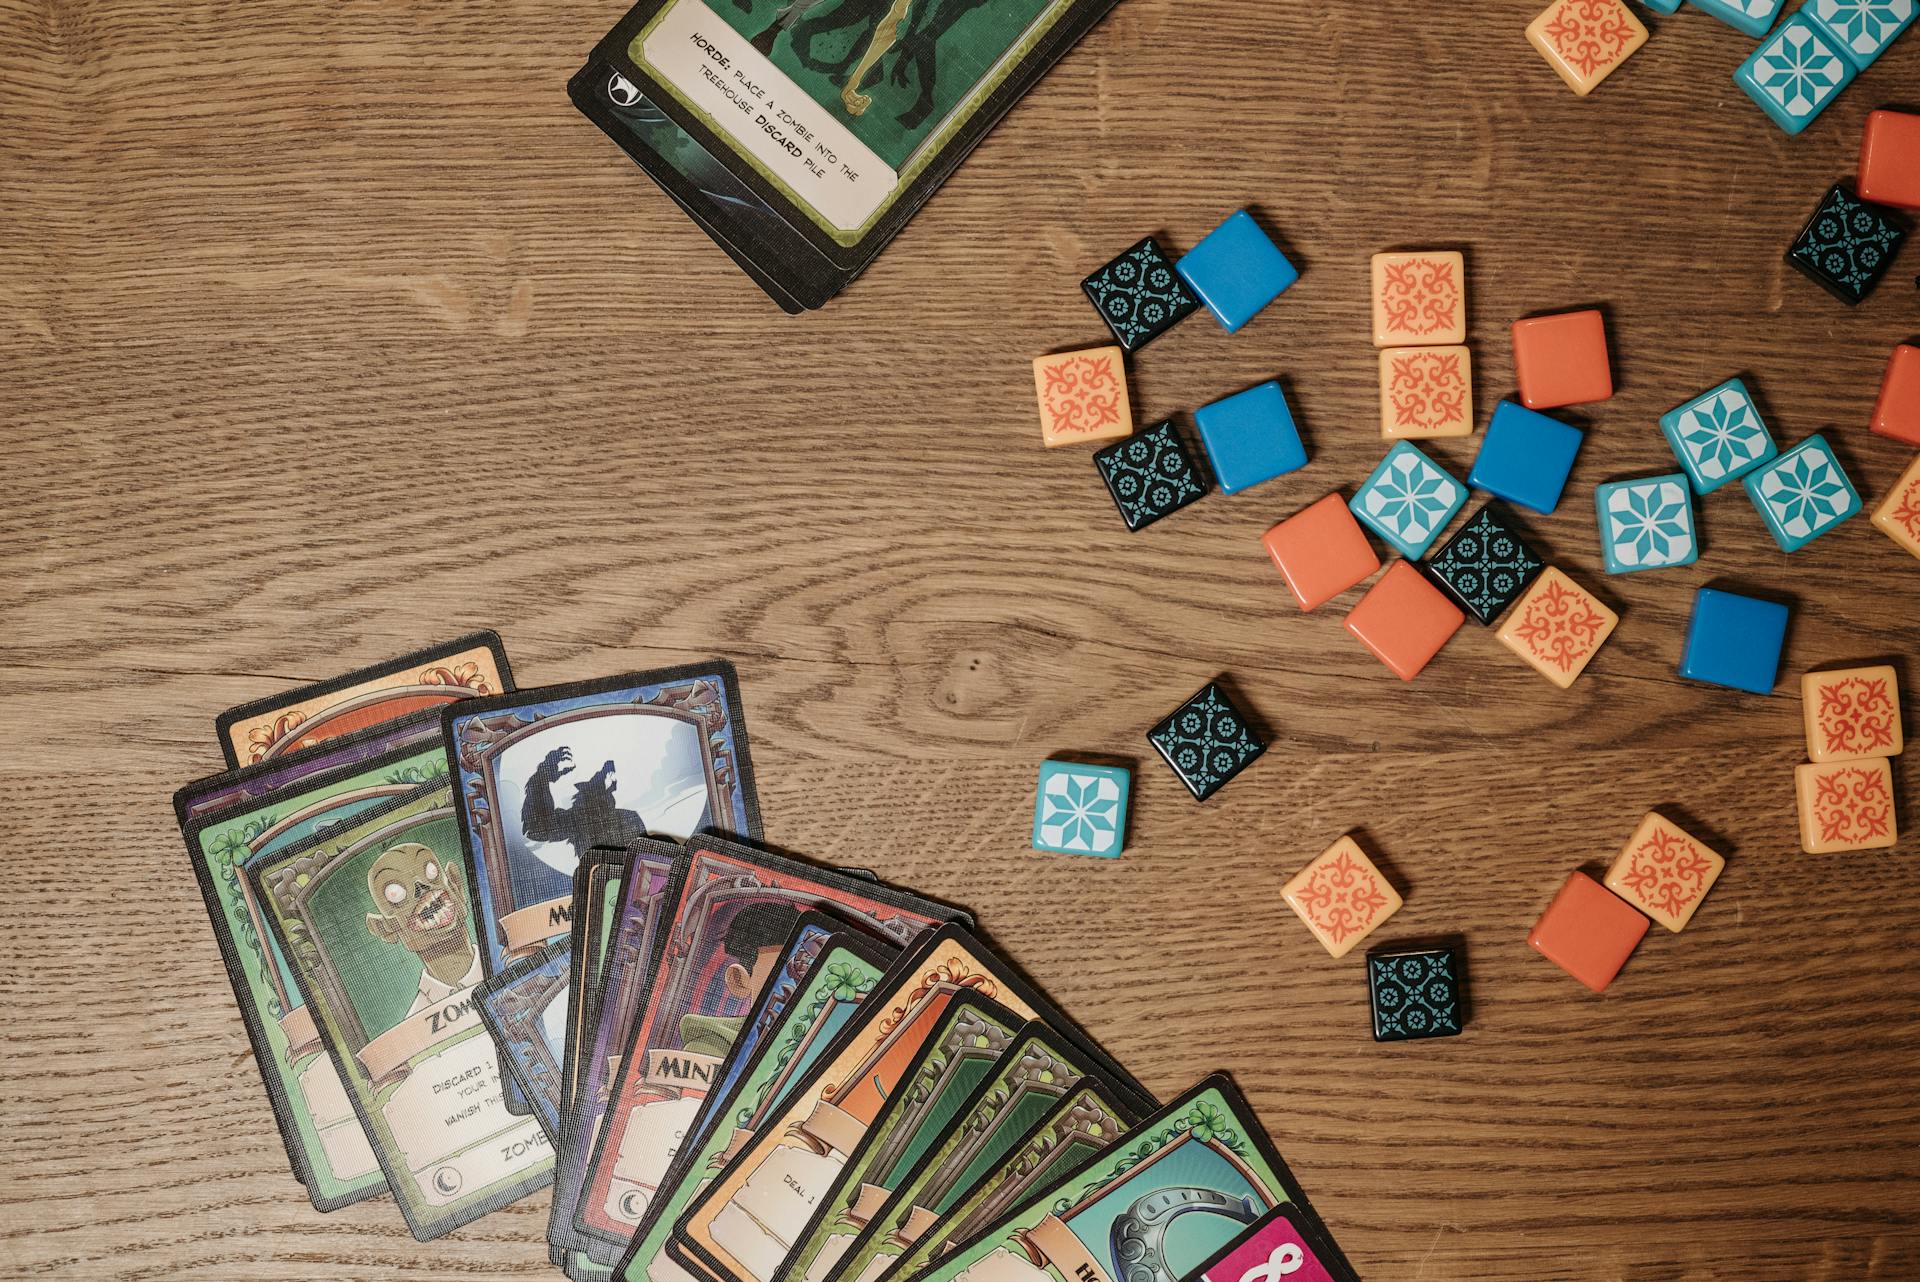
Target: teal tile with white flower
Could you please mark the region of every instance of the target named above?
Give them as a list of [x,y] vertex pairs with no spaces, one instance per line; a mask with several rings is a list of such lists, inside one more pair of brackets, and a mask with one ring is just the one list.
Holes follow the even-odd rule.
[[1404,441],[1397,444],[1359,488],[1349,505],[1357,518],[1412,562],[1420,559],[1467,500],[1467,489],[1416,446]]
[[1733,74],[1734,81],[1788,134],[1799,135],[1839,94],[1857,74],[1857,65],[1842,52],[1838,38],[1830,34],[1802,10],[1789,17]]
[[1785,0],[1687,0],[1696,8],[1734,27],[1755,39],[1762,37],[1770,30],[1785,5]]
[[1755,469],[1778,454],[1777,447],[1744,382],[1736,377],[1663,415],[1659,426],[1699,494],[1707,494]]
[[1825,439],[1816,433],[1743,480],[1743,485],[1782,551],[1795,552],[1860,511],[1861,498]]
[[1595,494],[1605,568],[1610,575],[1690,565],[1698,560],[1699,550],[1687,476],[1675,474],[1600,485]]
[[1130,772],[1124,768],[1048,760],[1041,765],[1032,832],[1033,849],[1048,852],[1117,857],[1123,849],[1130,787]]
[[1860,69],[1865,70],[1914,22],[1920,7],[1916,0],[1809,0],[1802,10],[1828,34],[1833,36],[1845,55]]

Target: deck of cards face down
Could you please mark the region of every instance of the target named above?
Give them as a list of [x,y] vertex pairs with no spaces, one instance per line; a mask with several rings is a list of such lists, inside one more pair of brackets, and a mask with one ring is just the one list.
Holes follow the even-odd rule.
[[861,272],[1011,106],[1112,7],[1114,0],[641,0],[603,39],[568,86],[571,99],[788,313],[821,306]]
[[765,850],[740,682],[724,659],[543,688],[518,688],[499,637],[483,632],[231,710],[216,725],[230,769],[180,789],[175,810],[292,1173],[321,1212],[387,1194],[422,1241],[549,1187],[548,1255],[575,1282],[1329,1282],[1357,1277],[1233,1084],[1216,1075],[1163,1106],[981,936],[970,913],[875,879]]

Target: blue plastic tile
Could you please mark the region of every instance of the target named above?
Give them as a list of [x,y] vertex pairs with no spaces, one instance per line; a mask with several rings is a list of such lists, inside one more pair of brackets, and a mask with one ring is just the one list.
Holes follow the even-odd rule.
[[1742,480],[1750,498],[1783,552],[1795,552],[1860,511],[1860,496],[1822,436],[1816,433]]
[[1707,494],[1755,469],[1778,454],[1777,447],[1744,382],[1736,377],[1661,416],[1660,428],[1698,493]]
[[1308,455],[1281,388],[1277,381],[1271,381],[1212,403],[1194,412],[1195,423],[1222,493],[1231,494],[1306,466]]
[[1698,545],[1687,476],[1679,473],[1601,485],[1596,488],[1596,506],[1606,572],[1615,574],[1688,565],[1698,560]]
[[1761,694],[1770,694],[1776,680],[1789,618],[1789,608],[1781,603],[1710,588],[1698,589],[1678,674],[1685,678]]
[[1733,74],[1734,81],[1787,133],[1796,135],[1803,131],[1857,75],[1857,67],[1841,50],[1839,43],[1802,12],[1796,12],[1759,46]]
[[1665,14],[1672,14],[1680,8],[1683,0],[1642,0],[1644,7],[1654,12]]
[[1495,410],[1468,480],[1470,485],[1543,514],[1550,514],[1558,504],[1584,435],[1579,429],[1512,401],[1502,401]]
[[1463,486],[1415,445],[1404,441],[1396,444],[1357,491],[1349,505],[1356,518],[1394,547],[1409,561],[1419,561],[1466,501],[1468,492]]
[[1032,848],[1047,852],[1117,857],[1123,849],[1130,789],[1130,772],[1124,768],[1048,760],[1041,764],[1032,831]]
[[1232,215],[1175,264],[1179,275],[1228,332],[1236,332],[1298,279],[1299,272],[1244,209]]
[[1809,0],[1800,10],[1830,36],[1854,65],[1862,71],[1871,66],[1892,43],[1914,23],[1920,7],[1916,0]]
[[1771,29],[1785,5],[1785,0],[1685,0],[1693,7],[1730,25],[1757,40]]

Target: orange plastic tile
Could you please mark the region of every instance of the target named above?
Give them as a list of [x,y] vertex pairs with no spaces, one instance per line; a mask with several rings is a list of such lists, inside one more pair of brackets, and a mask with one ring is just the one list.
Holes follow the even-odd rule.
[[1609,870],[1604,883],[1608,889],[1672,932],[1684,930],[1726,865],[1723,857],[1659,814],[1648,813]]
[[1897,839],[1890,761],[1885,757],[1805,764],[1796,768],[1796,785],[1803,849],[1809,854],[1819,854],[1893,847]]
[[1571,874],[1528,936],[1529,945],[1595,992],[1604,992],[1650,927],[1648,918],[1587,875],[1577,871]]
[[1379,560],[1348,506],[1338,493],[1334,492],[1270,529],[1262,542],[1304,610],[1312,610],[1367,578],[1379,568]]
[[1813,762],[1896,756],[1902,752],[1904,744],[1897,674],[1890,664],[1808,673],[1802,679],[1803,709],[1810,757]]
[[1648,40],[1649,30],[1621,0],[1556,0],[1527,27],[1526,37],[1577,95],[1584,97]]
[[1872,523],[1914,555],[1920,558],[1920,455],[1894,485],[1873,514]]
[[1395,252],[1374,254],[1371,261],[1371,285],[1374,345],[1381,347],[1456,345],[1466,340],[1464,255],[1451,251]]
[[1883,109],[1868,112],[1863,131],[1858,170],[1857,194],[1866,200],[1911,209],[1920,209],[1920,114]]
[[1889,359],[1869,425],[1875,433],[1920,447],[1920,346],[1902,344],[1895,347]]
[[1404,681],[1412,681],[1463,624],[1464,613],[1407,561],[1394,561],[1382,578],[1357,602],[1344,623],[1348,630]]
[[1496,635],[1501,642],[1562,689],[1571,687],[1618,625],[1618,615],[1556,567],[1548,567],[1518,600]]
[[1044,444],[1049,448],[1123,438],[1133,433],[1133,423],[1125,376],[1124,354],[1117,345],[1040,356],[1033,362]]
[[1590,309],[1521,320],[1512,327],[1516,374],[1522,401],[1527,407],[1538,410],[1608,400],[1613,390],[1604,320],[1600,311]]
[[1351,837],[1343,836],[1290,880],[1282,889],[1283,897],[1333,958],[1343,957],[1403,905],[1400,896]]
[[1473,431],[1472,363],[1470,349],[1464,346],[1387,348],[1380,352],[1380,374],[1382,437],[1387,440],[1467,436]]

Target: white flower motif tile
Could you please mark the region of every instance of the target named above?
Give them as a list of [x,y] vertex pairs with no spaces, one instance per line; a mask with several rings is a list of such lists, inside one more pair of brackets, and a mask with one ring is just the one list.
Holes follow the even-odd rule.
[[1784,7],[1786,0],[1691,0],[1695,7],[1745,32],[1751,37],[1757,39],[1766,34]]
[[1693,564],[1699,557],[1687,477],[1674,475],[1601,485],[1595,493],[1607,572],[1615,574]]
[[1857,67],[1839,52],[1839,41],[1802,12],[1794,14],[1741,66],[1735,77],[1773,118],[1791,133],[1798,133],[1840,93],[1857,73]]
[[1915,0],[1810,0],[1805,10],[1842,48],[1858,67],[1863,69],[1872,64],[1899,35],[1914,22],[1920,6]]
[[1120,854],[1124,838],[1130,778],[1129,772],[1121,768],[1048,761],[1042,764],[1034,820],[1032,845],[1037,850],[1111,857]]
[[1778,454],[1777,448],[1744,383],[1736,378],[1663,415],[1659,423],[1675,454],[1699,492],[1705,495],[1748,472]]
[[1858,512],[1862,506],[1857,492],[1824,439],[1816,433],[1743,481],[1743,485],[1783,551],[1794,552]]
[[1410,560],[1419,560],[1466,501],[1467,490],[1420,449],[1404,440],[1395,446],[1356,493],[1350,505],[1356,517]]

